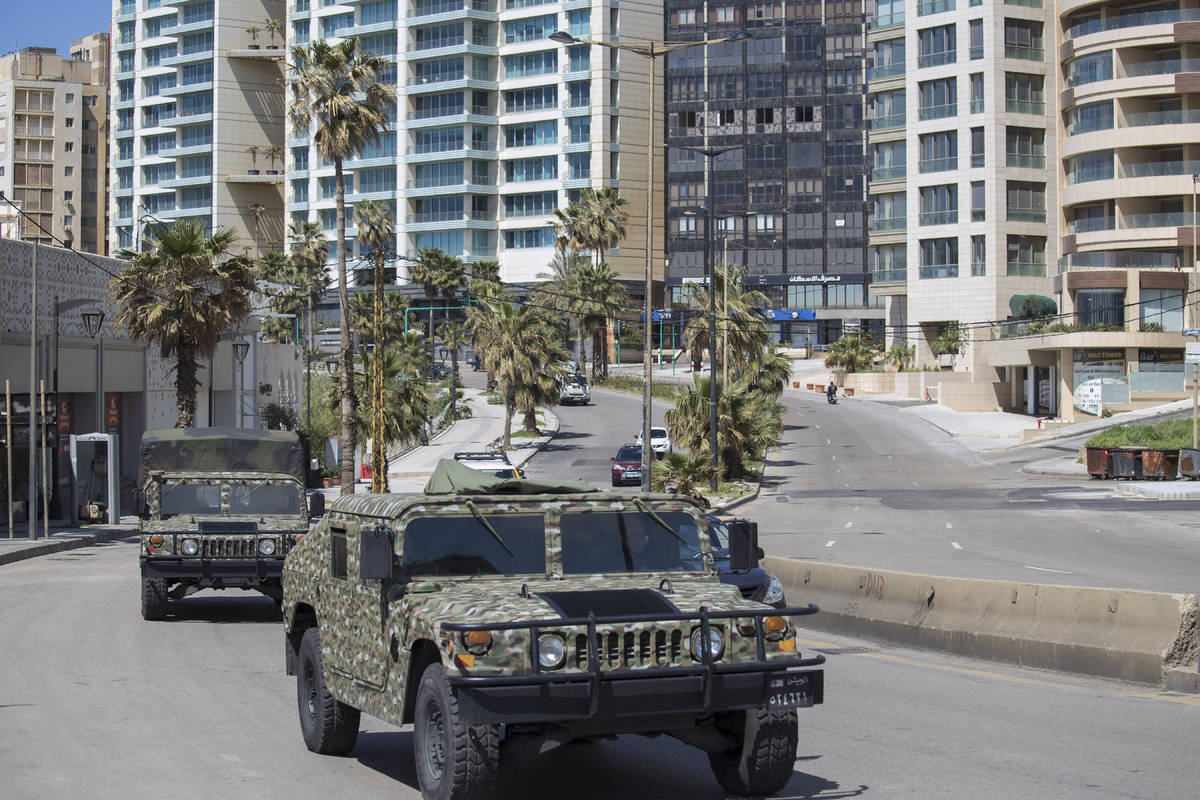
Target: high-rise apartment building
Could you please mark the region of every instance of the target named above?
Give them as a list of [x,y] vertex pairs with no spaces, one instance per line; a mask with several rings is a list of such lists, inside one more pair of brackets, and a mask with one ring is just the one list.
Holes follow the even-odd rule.
[[[648,64],[639,56],[585,43],[564,47],[548,38],[555,30],[598,41],[642,40],[661,36],[661,10],[656,3],[601,0],[391,0],[318,4],[315,0],[289,0],[288,43],[301,46],[316,38],[360,37],[363,48],[396,64],[381,79],[397,83],[398,107],[382,139],[345,165],[346,203],[377,199],[395,208],[398,253],[414,257],[420,249],[435,247],[469,262],[496,258],[505,282],[529,282],[546,273],[554,254],[553,211],[576,198],[582,188],[614,187],[627,201],[627,235],[605,260],[629,285],[631,298],[638,298],[645,273],[645,197],[652,182],[647,172]],[[333,165],[322,160],[305,131],[290,131],[287,146],[289,221],[317,221],[336,248]],[[358,254],[353,217],[348,214],[347,255]],[[653,268],[661,280],[662,240],[655,236]]]
[[227,228],[237,231],[252,254],[284,243],[283,174],[285,99],[284,0],[113,0],[111,231],[112,249],[139,247],[148,227],[181,219],[199,220],[209,229]]
[[53,48],[32,47],[0,58],[0,189],[28,215],[19,225],[23,239],[48,244],[60,242],[78,249],[102,254],[105,248],[103,223],[105,144],[107,108],[105,61],[107,33],[88,37],[93,52],[70,58],[58,55]]
[[[872,286],[887,299],[888,343],[915,344],[918,364],[934,362],[933,342],[953,323],[968,324],[1007,318],[1012,295],[1048,295],[1059,248],[1055,159],[1058,135],[1053,3],[1044,8],[1042,0],[879,0],[870,25],[869,113]],[[978,354],[970,343],[955,366],[968,369]]]
[[[95,154],[95,164],[85,169],[85,184],[81,213],[87,229],[83,233],[83,241],[93,240],[96,244],[93,252],[109,255],[108,236],[108,171],[110,139],[108,82],[111,71],[111,36],[105,31],[72,40],[69,50],[71,60],[91,64],[90,84],[104,88],[103,96],[83,107],[83,146],[86,153]],[[94,190],[89,186],[95,182]]]
[[[864,124],[864,4],[856,0],[665,0],[665,36],[671,42],[727,37],[745,30],[752,39],[678,50],[666,59],[669,266],[667,284],[676,303],[685,283],[705,281],[705,227],[710,203],[715,222],[711,238],[715,260],[747,267],[747,286],[764,292],[772,305],[777,339],[800,346],[834,342],[844,331],[865,330],[882,337],[882,299],[875,296],[868,281],[865,179],[867,171]],[[709,159],[695,148],[728,151]]]

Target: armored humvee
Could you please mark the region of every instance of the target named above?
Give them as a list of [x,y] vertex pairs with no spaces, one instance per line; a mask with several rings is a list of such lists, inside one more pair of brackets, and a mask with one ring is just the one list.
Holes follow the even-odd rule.
[[[286,670],[296,676],[300,728],[307,747],[316,753],[343,754],[354,748],[362,711],[397,725],[413,723],[416,770],[424,798],[485,798],[494,787],[502,753],[507,747],[536,746],[540,752],[566,742],[628,733],[669,734],[706,752],[718,782],[731,793],[761,795],[781,789],[792,774],[798,737],[796,709],[823,702],[823,656],[800,657],[790,617],[817,612],[816,606],[777,609],[749,600],[717,578],[704,511],[687,496],[603,493],[583,483],[495,479],[455,462],[442,461],[423,495],[358,495],[339,498],[311,534],[289,552],[283,574]],[[732,559],[739,568],[758,562],[756,525],[741,521],[731,526]]]
[[144,619],[157,620],[166,617],[169,599],[177,599],[203,588],[239,588],[256,590],[280,602],[282,597],[280,579],[285,555],[309,529],[309,515],[305,505],[303,450],[296,433],[229,428],[146,430],[142,438],[139,486],[145,497],[141,530],[141,609]]

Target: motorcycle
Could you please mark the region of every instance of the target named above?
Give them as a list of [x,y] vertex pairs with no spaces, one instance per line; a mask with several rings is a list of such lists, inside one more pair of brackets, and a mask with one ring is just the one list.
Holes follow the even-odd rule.
[[827,402],[831,405],[837,405],[837,399],[836,392],[826,392]]

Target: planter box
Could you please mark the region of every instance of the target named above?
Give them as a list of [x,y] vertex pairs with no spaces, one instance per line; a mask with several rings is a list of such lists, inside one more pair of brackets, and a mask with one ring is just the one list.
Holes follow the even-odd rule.
[[843,392],[844,396],[851,397],[853,396],[855,391],[853,387],[844,387]]
[[1181,448],[1179,458],[1178,466],[1180,476],[1191,479],[1200,478],[1200,449],[1188,448]]
[[1086,447],[1086,455],[1087,471],[1093,478],[1102,479],[1108,479],[1114,477],[1112,448],[1102,447]]
[[1115,448],[1112,452],[1113,457],[1114,477],[1128,479],[1139,480],[1143,478],[1142,448]]
[[795,389],[798,389],[800,384],[798,381],[793,381],[791,386]]
[[1165,450],[1155,449],[1147,449],[1142,452],[1142,465],[1143,477],[1147,479],[1166,480],[1176,480],[1179,455],[1179,451],[1174,449]]

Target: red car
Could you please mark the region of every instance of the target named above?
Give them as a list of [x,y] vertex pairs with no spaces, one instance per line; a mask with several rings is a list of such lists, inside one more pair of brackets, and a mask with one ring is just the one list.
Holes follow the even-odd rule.
[[632,445],[625,445],[620,448],[613,461],[611,476],[613,486],[628,485],[641,485],[642,451],[640,446]]

